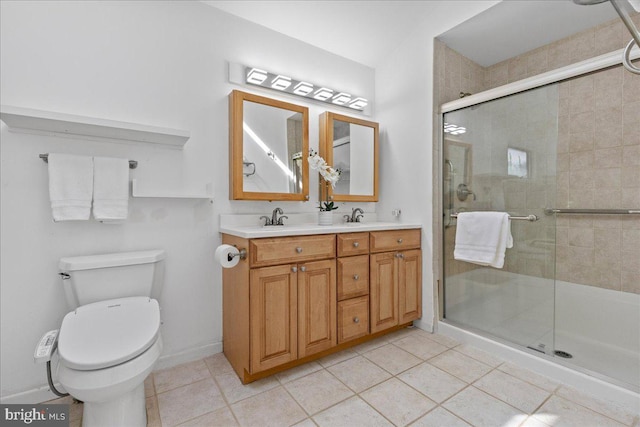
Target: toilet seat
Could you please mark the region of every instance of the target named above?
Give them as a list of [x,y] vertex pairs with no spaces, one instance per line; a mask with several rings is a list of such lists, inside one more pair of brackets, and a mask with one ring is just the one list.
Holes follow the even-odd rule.
[[61,325],[58,346],[58,351],[64,365],[69,368],[82,371],[102,369],[114,366],[132,359],[146,351],[158,339],[160,323],[160,309],[157,301],[146,297],[130,297],[103,301],[85,305],[66,315]]

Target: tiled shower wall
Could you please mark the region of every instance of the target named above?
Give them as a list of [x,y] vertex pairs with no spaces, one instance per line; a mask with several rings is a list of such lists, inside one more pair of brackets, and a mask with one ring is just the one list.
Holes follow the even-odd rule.
[[[629,73],[620,66],[559,83],[557,167],[555,206],[578,208],[640,208],[640,76]],[[636,216],[578,216],[558,215],[556,226],[556,277],[560,280],[628,292],[640,293],[640,219]],[[609,22],[486,68],[481,67],[436,40],[435,45],[435,106],[459,98],[460,91],[474,93],[512,82],[624,47],[631,37],[619,19]],[[504,269],[547,278],[554,272],[547,265],[527,265],[527,256],[518,252],[516,247]],[[517,183],[506,183],[504,197],[507,211],[515,205],[519,191],[527,198],[527,190]],[[475,268],[470,264],[455,262],[449,252],[445,257],[445,274],[456,274]],[[445,229],[446,248],[453,248],[455,226]],[[640,27],[640,13],[632,18]],[[514,226],[514,234],[521,234],[520,227]],[[434,158],[438,159],[438,147],[434,147]]]

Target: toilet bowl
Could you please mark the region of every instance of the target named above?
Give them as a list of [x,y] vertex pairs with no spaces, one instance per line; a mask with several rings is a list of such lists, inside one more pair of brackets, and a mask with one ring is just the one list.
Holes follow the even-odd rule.
[[60,382],[71,395],[84,403],[83,426],[146,426],[146,414],[144,380],[152,370],[161,353],[163,344],[159,329],[160,325],[159,307],[157,301],[146,297],[132,297],[103,301],[83,306],[65,316],[60,331],[58,348],[59,358],[57,373]]
[[132,426],[147,426],[144,381],[151,372],[163,349],[163,343],[160,331],[160,309],[157,299],[163,280],[164,250],[146,251],[64,258],[59,261],[65,292],[71,311],[64,318],[58,334],[58,361],[56,372],[59,382],[70,395],[83,402],[83,427]]

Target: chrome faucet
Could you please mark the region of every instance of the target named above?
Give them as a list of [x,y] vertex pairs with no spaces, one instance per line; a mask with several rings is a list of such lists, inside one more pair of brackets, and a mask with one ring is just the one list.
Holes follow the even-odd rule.
[[[273,210],[272,215],[272,217],[270,218],[266,216],[261,216],[260,219],[264,219],[265,221],[264,227],[265,226],[275,226],[280,225],[280,226],[284,225],[283,220],[284,219],[288,219],[288,216],[282,215],[283,214],[283,210],[281,208],[277,207]],[[279,214],[282,216],[278,217],[278,215]]]
[[352,212],[351,216],[348,215],[344,215],[343,217],[347,223],[351,223],[360,222],[360,220],[364,215],[363,216],[364,212],[361,208],[355,208],[351,210],[353,211]]

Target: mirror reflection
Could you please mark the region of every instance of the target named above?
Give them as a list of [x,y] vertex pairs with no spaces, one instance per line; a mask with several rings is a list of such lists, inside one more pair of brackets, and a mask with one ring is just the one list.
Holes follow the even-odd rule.
[[340,178],[332,192],[333,200],[340,201],[377,201],[378,185],[378,124],[358,119],[327,112],[321,116],[321,155],[335,168],[340,171]]
[[307,108],[234,90],[232,94],[232,176],[233,198],[251,200],[305,200],[308,193],[306,178],[308,174],[303,155],[308,149],[308,112]]

